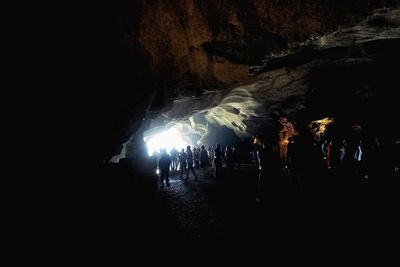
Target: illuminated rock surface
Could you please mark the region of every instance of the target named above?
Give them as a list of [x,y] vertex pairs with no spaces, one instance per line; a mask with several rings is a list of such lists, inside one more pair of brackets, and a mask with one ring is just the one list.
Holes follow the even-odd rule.
[[[156,113],[168,105],[176,98],[188,96],[201,96],[204,90],[227,89],[241,82],[247,82],[248,67],[257,65],[269,53],[279,54],[294,42],[302,43],[310,37],[327,34],[366,17],[368,13],[376,8],[393,5],[396,1],[336,1],[326,0],[310,3],[295,1],[166,1],[131,1],[111,2],[107,8],[104,24],[107,30],[102,32],[98,45],[104,47],[104,59],[110,61],[104,74],[111,77],[109,94],[103,98],[110,111],[105,115],[110,118],[104,121],[104,128],[110,147],[106,147],[104,153],[109,157],[116,154],[120,149],[119,145],[127,141],[134,131],[139,127],[138,123],[146,114],[146,109]],[[304,62],[304,53],[297,53],[301,59],[279,61],[278,65],[271,64],[275,70],[277,66],[286,67]],[[378,18],[373,21],[377,27],[385,26],[385,21]],[[330,38],[324,38],[326,44],[333,44]],[[296,70],[287,70],[280,70],[290,72],[295,76]],[[305,55],[305,61],[309,62],[309,57]],[[351,31],[360,31],[357,27]]]
[[[373,99],[378,94],[384,95],[387,88],[380,88],[380,85],[395,81],[395,76],[391,67],[399,58],[398,48],[400,44],[400,10],[382,10],[356,25],[316,39],[287,51],[278,56],[264,60],[264,65],[259,68],[259,74],[232,88],[224,91],[208,92],[198,97],[188,97],[177,100],[160,112],[163,114],[155,118],[150,127],[162,126],[169,122],[169,126],[179,123],[187,124],[188,132],[198,135],[193,145],[199,140],[207,144],[224,141],[225,136],[221,138],[214,138],[218,134],[211,129],[223,126],[232,130],[234,134],[240,138],[247,138],[256,133],[265,125],[273,125],[278,117],[289,116],[295,119],[299,111],[306,110],[312,110],[316,105],[315,115],[305,119],[318,119],[318,114],[331,114],[342,117],[349,113],[357,114],[357,107],[363,99]],[[360,107],[359,113],[364,111],[365,107]],[[207,139],[208,135],[213,137]],[[381,24],[376,25],[377,21]]]

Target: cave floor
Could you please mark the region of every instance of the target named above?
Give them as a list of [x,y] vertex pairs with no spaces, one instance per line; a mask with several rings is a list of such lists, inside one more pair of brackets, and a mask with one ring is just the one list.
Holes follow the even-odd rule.
[[360,233],[374,229],[377,216],[383,218],[387,215],[386,210],[392,200],[382,198],[382,193],[376,188],[374,183],[367,179],[355,179],[351,182],[341,180],[339,174],[326,171],[319,175],[320,183],[315,183],[314,188],[308,188],[298,184],[289,172],[279,177],[280,182],[269,182],[262,184],[257,195],[257,169],[255,165],[248,164],[242,166],[241,170],[235,170],[229,174],[225,169],[220,181],[216,181],[210,169],[205,176],[201,176],[201,170],[196,170],[199,180],[194,182],[192,174],[189,180],[182,180],[177,173],[172,173],[170,187],[158,185],[158,200],[180,230],[179,234],[187,240],[230,241],[241,239],[250,240],[256,237],[266,237],[271,241],[291,239],[295,237],[308,238],[312,236],[341,236],[349,232],[353,234]]
[[189,179],[181,179],[178,173],[171,173],[170,182],[170,187],[163,186],[158,183],[158,196],[160,201],[165,203],[166,208],[172,213],[178,223],[186,233],[190,235],[194,238],[203,238],[209,236],[214,236],[219,235],[224,230],[222,217],[221,218],[216,197],[216,182],[211,172],[207,172],[205,176],[201,175],[201,170],[195,170],[199,180],[194,182],[192,173]]
[[192,174],[188,180],[180,178],[178,173],[170,173],[170,187],[160,185],[159,178],[153,175],[152,186],[148,187],[124,183],[114,185],[114,189],[108,187],[106,191],[110,193],[106,209],[101,213],[107,224],[107,233],[112,240],[116,237],[121,237],[127,241],[158,243],[170,245],[176,242],[184,246],[204,242],[208,244],[235,244],[239,240],[255,244],[254,240],[283,245],[287,242],[310,240],[321,242],[332,239],[351,238],[360,239],[382,234],[398,221],[395,216],[397,194],[394,187],[382,189],[371,178],[367,180],[353,179],[352,182],[338,173],[325,171],[320,173],[302,188],[289,173],[283,173],[272,179],[272,174],[266,178],[257,191],[258,174],[256,165],[244,164],[241,169],[229,172],[223,168],[221,177],[218,181],[214,178],[212,168],[208,170],[205,176],[201,176],[201,170],[196,170],[199,180],[195,182]]
[[[338,189],[334,183],[328,178],[317,192],[303,192],[290,176],[290,174],[283,175],[281,183],[271,183],[263,185],[258,196],[257,191],[257,168],[254,164],[242,165],[241,170],[235,170],[228,174],[225,168],[224,173],[218,183],[210,169],[205,176],[201,176],[201,170],[196,170],[199,180],[194,182],[192,174],[188,179],[181,179],[177,173],[171,173],[169,188],[158,183],[158,201],[170,216],[184,238],[190,240],[227,240],[239,238],[250,238],[261,234],[278,238],[299,233],[300,228],[305,227],[309,228],[321,226],[316,221],[327,221],[331,222],[337,220],[339,225],[341,219],[351,213],[356,214],[368,207],[368,183],[365,181],[356,188],[352,188],[350,193],[358,195],[357,199],[351,199],[347,197],[345,203],[343,200],[345,192]],[[342,196],[338,199],[338,194]]]

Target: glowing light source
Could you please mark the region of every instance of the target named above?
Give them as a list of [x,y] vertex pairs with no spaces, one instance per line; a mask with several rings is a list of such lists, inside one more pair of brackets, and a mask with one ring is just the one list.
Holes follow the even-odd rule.
[[292,123],[285,117],[282,117],[278,120],[282,127],[279,133],[279,141],[278,141],[280,156],[283,159],[287,157],[288,143],[289,145],[289,138],[291,138],[297,135],[299,135],[298,134]]
[[252,139],[252,143],[253,145],[258,144],[256,145],[261,145],[262,143],[261,139],[256,135],[257,136],[253,136]]
[[191,145],[189,141],[185,140],[179,131],[175,128],[169,128],[168,130],[164,131],[158,133],[144,138],[147,148],[149,156],[153,155],[154,153],[158,153],[162,149],[166,149],[168,153],[174,148],[180,151],[182,148],[186,148],[189,145]]
[[320,141],[324,137],[327,130],[330,125],[335,122],[334,118],[330,118],[328,117],[326,118],[314,121],[311,122],[309,126],[313,135],[314,135],[315,140]]

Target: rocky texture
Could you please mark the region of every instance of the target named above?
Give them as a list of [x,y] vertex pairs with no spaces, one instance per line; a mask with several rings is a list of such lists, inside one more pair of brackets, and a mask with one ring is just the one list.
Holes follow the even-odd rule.
[[[293,119],[308,120],[321,119],[325,116],[336,116],[348,122],[357,121],[372,128],[390,123],[395,117],[393,98],[395,94],[391,90],[397,82],[395,71],[393,67],[400,58],[400,54],[397,48],[400,44],[400,11],[384,9],[376,12],[362,21],[351,26],[306,42],[284,52],[280,55],[270,57],[263,61],[263,65],[259,69],[260,74],[253,83],[254,87],[259,89],[251,91],[255,99],[262,102],[266,109],[263,115],[264,120],[271,124],[280,116],[291,115]],[[381,134],[392,134],[394,132]]]
[[[339,114],[343,116],[348,112],[354,115],[359,112],[358,119],[363,118],[361,110],[368,112],[365,108],[370,104],[386,99],[390,104],[390,98],[392,94],[390,90],[396,82],[396,77],[393,67],[400,58],[397,48],[400,44],[400,9],[390,10],[385,9],[376,12],[363,21],[352,26],[310,41],[293,49],[283,52],[283,56],[271,57],[263,61],[263,66],[258,70],[262,73],[256,86],[262,89],[261,93],[256,93],[256,99],[266,98],[268,109],[273,112],[274,101],[279,107],[280,112],[287,113],[296,112],[305,107],[319,108],[313,114]],[[371,119],[375,116],[365,116],[365,120]],[[381,102],[385,106],[390,108],[390,106]],[[377,114],[381,111],[376,109]]]
[[262,58],[266,53],[275,52],[287,47],[288,43],[305,40],[313,34],[320,34],[335,30],[341,25],[358,19],[372,9],[389,4],[390,1],[318,1],[314,2],[302,1],[267,1],[263,0],[243,1],[227,1],[221,0],[205,1],[187,0],[181,1],[159,0],[143,1],[141,7],[143,12],[137,30],[137,36],[133,35],[128,31],[123,33],[127,36],[136,37],[146,53],[154,73],[161,74],[167,79],[172,90],[181,91],[187,87],[193,86],[197,88],[212,88],[232,85],[247,78],[247,67]]
[[[301,120],[307,124],[312,120],[317,120],[329,116],[337,117],[348,122],[355,121],[373,128],[385,121],[395,119],[393,85],[398,81],[393,67],[400,58],[398,48],[400,44],[400,10],[381,10],[357,24],[333,33],[315,39],[300,46],[286,51],[280,56],[271,57],[263,61],[264,65],[260,67],[259,75],[248,79],[227,93],[209,93],[199,98],[187,98],[176,101],[172,107],[168,107],[156,120],[161,125],[167,121],[175,120],[193,127],[193,134],[199,125],[203,128],[207,125],[207,135],[218,136],[217,132],[212,130],[221,126],[232,130],[235,135],[241,138],[250,136],[267,125],[277,125],[279,117],[289,117],[294,120]],[[227,135],[221,135],[218,142],[226,143]]]
[[[292,42],[302,42],[311,36],[333,31],[349,23],[365,17],[368,12],[378,7],[393,5],[394,1],[336,1],[330,0],[310,1],[263,1],[259,0],[245,1],[238,0],[232,1],[211,0],[201,1],[190,0],[180,1],[154,0],[107,1],[99,26],[100,37],[94,45],[99,46],[103,75],[107,81],[104,85],[109,93],[104,96],[104,106],[108,109],[104,115],[103,127],[106,146],[104,150],[107,157],[115,154],[115,145],[126,142],[133,132],[137,130],[145,112],[151,110],[158,112],[173,99],[182,96],[200,96],[203,89],[228,88],[247,79],[247,69],[271,52],[278,53]],[[378,18],[375,23],[382,23]],[[137,111],[133,111],[132,107],[136,107]]]
[[287,50],[283,50],[278,54],[269,54],[262,62],[262,66],[252,66],[249,73],[252,75],[271,69],[284,66],[289,66],[291,67],[305,63],[317,58],[332,59],[345,53],[350,54],[355,57],[361,57],[376,52],[374,49],[380,50],[384,47],[376,47],[376,42],[371,42],[382,40],[399,38],[400,34],[400,16],[398,10],[382,9],[378,10],[366,19],[349,27],[341,29],[332,33],[318,37],[314,37],[300,43],[292,43],[291,48]]

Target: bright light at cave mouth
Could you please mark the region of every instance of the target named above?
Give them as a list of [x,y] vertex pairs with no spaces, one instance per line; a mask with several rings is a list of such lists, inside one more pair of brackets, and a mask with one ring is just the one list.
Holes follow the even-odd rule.
[[149,156],[153,155],[156,152],[160,152],[161,149],[166,149],[168,153],[174,148],[176,148],[179,152],[182,148],[186,149],[187,146],[191,144],[186,141],[185,141],[181,134],[178,130],[174,128],[171,128],[167,130],[156,134],[155,134],[144,140],[146,144]]

